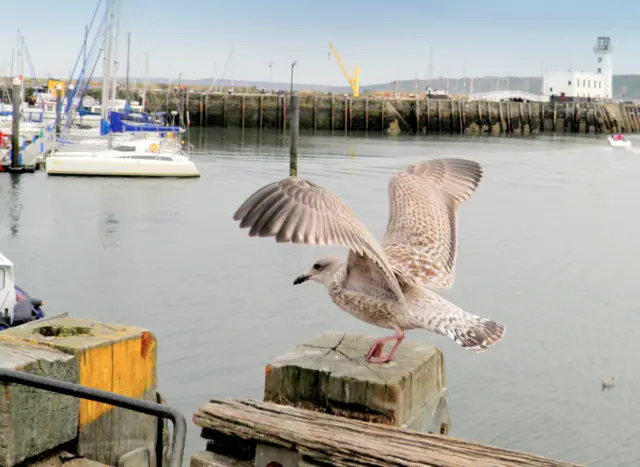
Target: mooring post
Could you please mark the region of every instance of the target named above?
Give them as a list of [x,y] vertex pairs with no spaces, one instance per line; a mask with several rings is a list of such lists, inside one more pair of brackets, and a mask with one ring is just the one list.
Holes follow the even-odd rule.
[[[434,347],[405,341],[399,349],[392,364],[370,364],[366,362],[365,355],[374,339],[367,336],[334,332],[325,332],[297,346],[266,365],[264,401],[304,408],[314,411],[342,417],[438,434],[448,434],[450,423],[444,361],[442,353]],[[270,462],[283,462],[290,454],[286,450],[258,443],[256,450],[256,466],[265,467]]]
[[56,102],[55,133],[57,138],[60,135],[61,129],[60,130],[61,122],[61,113],[62,91],[62,87],[59,83],[55,86],[56,94]]
[[299,115],[300,111],[299,106],[299,96],[292,94],[291,97],[290,126],[290,161],[289,176],[297,176],[298,158],[299,121]]
[[186,90],[184,89],[180,89],[179,92],[179,109],[180,123],[184,126],[186,127]]
[[11,144],[12,148],[11,153],[11,168],[17,169],[20,165],[20,130],[21,108],[21,80],[15,77],[12,81],[12,129]]

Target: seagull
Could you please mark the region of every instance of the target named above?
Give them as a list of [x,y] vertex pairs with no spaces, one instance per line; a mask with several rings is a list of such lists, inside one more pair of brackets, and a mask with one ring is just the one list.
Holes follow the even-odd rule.
[[[294,286],[309,281],[324,285],[332,301],[344,311],[369,324],[395,331],[394,335],[376,339],[366,355],[368,363],[386,363],[392,361],[395,353],[405,338],[405,330],[425,329],[450,338],[465,349],[475,352],[484,351],[503,337],[506,327],[494,321],[464,311],[435,293],[432,289],[449,289],[453,285],[457,243],[457,211],[461,203],[472,196],[484,173],[479,163],[462,159],[450,158],[424,161],[409,166],[393,175],[388,186],[390,208],[387,227],[383,240],[380,244],[348,207],[338,197],[311,181],[291,176],[260,188],[245,200],[232,217],[242,229],[249,228],[249,237],[275,237],[276,242],[324,246],[333,245],[346,247],[349,251],[347,259],[331,256],[316,261],[307,272],[294,279]],[[383,344],[395,340],[392,350],[383,356]]]
[[609,379],[604,379],[602,382],[602,390],[604,390],[608,388],[612,388],[614,385],[614,378],[613,376]]

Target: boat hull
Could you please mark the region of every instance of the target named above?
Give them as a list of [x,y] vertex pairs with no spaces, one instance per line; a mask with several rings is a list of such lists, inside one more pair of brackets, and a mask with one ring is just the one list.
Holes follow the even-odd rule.
[[621,140],[623,141],[617,140],[613,140],[610,136],[608,139],[608,144],[612,147],[627,148],[631,146],[631,142],[628,140]]
[[166,162],[158,160],[142,160],[131,158],[102,158],[82,156],[51,156],[46,159],[46,171],[48,175],[102,176],[127,177],[167,177],[190,178],[200,177],[200,172],[191,160]]

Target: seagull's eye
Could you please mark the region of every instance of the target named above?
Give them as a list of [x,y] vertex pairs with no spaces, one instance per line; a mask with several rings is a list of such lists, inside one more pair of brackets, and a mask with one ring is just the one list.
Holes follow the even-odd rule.
[[321,269],[321,265],[320,263],[316,263],[313,265],[313,269],[319,270]]

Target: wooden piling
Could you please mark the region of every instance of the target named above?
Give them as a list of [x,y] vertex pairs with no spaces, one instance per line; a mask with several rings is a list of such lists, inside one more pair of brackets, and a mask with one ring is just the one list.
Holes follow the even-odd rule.
[[427,99],[426,102],[427,109],[426,118],[425,128],[427,136],[429,133],[429,129],[430,131],[429,125],[431,117],[430,106],[430,99]]
[[283,112],[282,121],[282,125],[283,131],[287,132],[286,131],[287,115],[287,103],[286,98],[283,94],[282,99],[282,104]]
[[263,129],[264,107],[264,95],[260,95],[259,102],[259,129],[261,130]]
[[56,137],[59,137],[61,130],[61,120],[62,104],[61,106],[62,100],[62,86],[59,84],[55,86],[56,94],[56,106],[55,127],[55,131]]
[[199,126],[201,127],[205,126],[203,125],[204,119],[204,94],[200,94],[199,111]]
[[[353,334],[325,332],[297,346],[267,365],[265,382],[264,401],[297,406],[344,417],[396,426],[410,426],[420,429],[427,423],[426,431],[447,432],[451,426],[447,410],[437,414],[438,421],[431,423],[433,412],[424,415],[421,410],[431,401],[439,400],[445,388],[444,363],[442,353],[433,347],[405,341],[396,354],[395,365],[382,367],[366,363],[365,356],[374,338]],[[318,381],[319,377],[325,384],[309,386],[309,381]]]
[[386,102],[384,98],[382,98],[381,101],[381,114],[380,112],[381,118],[380,116],[381,122],[381,131],[383,131],[384,133],[385,127],[385,108]]
[[449,108],[450,114],[450,133],[454,135],[455,129],[455,118],[454,103],[453,99],[449,99],[449,104],[450,110]]
[[503,111],[502,106],[502,102],[499,101],[498,103],[499,111],[500,128],[500,132],[501,134],[505,134],[508,132],[506,131],[505,130],[505,125]]
[[463,110],[462,101],[458,101],[459,122],[460,126],[460,135],[464,134],[465,130],[464,114]]
[[21,146],[20,139],[20,124],[22,116],[21,87],[21,80],[15,77],[12,82],[12,124],[11,147],[11,161],[10,165],[11,169],[17,169],[21,166],[20,155]]
[[335,99],[333,95],[331,98],[331,132],[333,132],[335,127]]
[[204,107],[203,112],[204,116],[203,116],[205,124],[208,124],[208,95],[206,92],[204,95]]
[[519,104],[519,124],[520,134],[523,135],[524,133],[524,117],[523,104],[521,101]]
[[345,135],[348,134],[349,124],[348,114],[349,102],[348,97],[345,97],[344,102],[344,127]]
[[437,130],[440,135],[441,132],[442,123],[441,120],[441,102],[440,100],[436,100],[437,116]]
[[553,127],[553,133],[555,134],[557,130],[557,102],[554,101],[553,106],[553,124],[552,129]]
[[298,172],[298,150],[299,128],[299,116],[300,112],[299,103],[299,96],[291,94],[291,103],[290,116],[291,120],[290,125],[290,153],[289,176],[297,176]]
[[365,98],[365,130],[368,134],[369,128],[369,99],[367,98]]
[[421,119],[420,121],[420,102],[418,96],[419,95],[416,95],[415,104],[415,123],[416,133],[419,134],[421,129],[420,126]]
[[244,132],[245,126],[245,108],[246,102],[245,97],[247,97],[243,94],[241,98],[241,127]]
[[228,106],[227,99],[228,97],[226,93],[223,97],[223,127],[227,128],[228,124]]
[[314,96],[313,99],[313,129],[314,133],[316,132],[317,128],[317,115],[318,111],[317,104],[317,96]]

